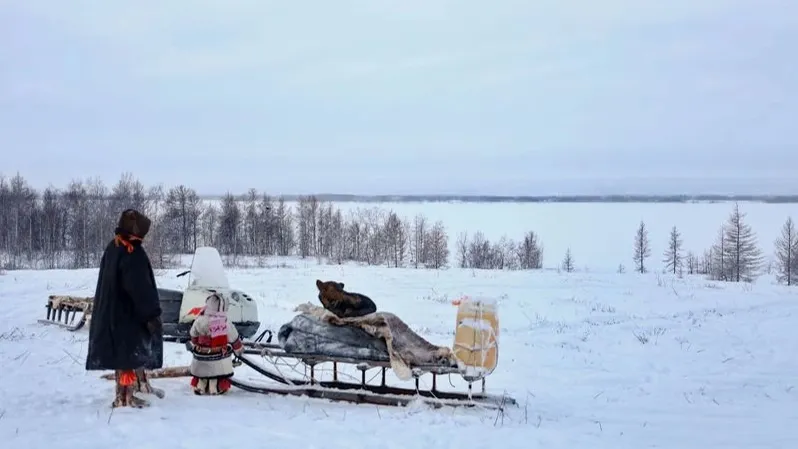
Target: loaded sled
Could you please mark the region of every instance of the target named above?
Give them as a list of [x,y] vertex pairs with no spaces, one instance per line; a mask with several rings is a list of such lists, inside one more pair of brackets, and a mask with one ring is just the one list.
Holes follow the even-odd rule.
[[[235,326],[244,339],[255,336],[260,326],[257,304],[246,292],[231,288],[225,273],[221,257],[216,249],[211,247],[199,247],[195,251],[190,270],[179,273],[177,277],[189,275],[187,288],[183,291],[174,289],[158,288],[165,340],[183,342],[189,340],[189,330],[193,321],[205,304],[206,298],[211,294],[216,293],[224,295],[229,301],[229,313]],[[85,297],[65,295],[50,295],[46,304],[46,317],[37,322],[59,326],[74,332],[84,327],[91,317],[93,297]]]
[[[269,383],[245,381],[239,370],[231,380],[234,386],[251,392],[312,397],[345,402],[400,406],[417,401],[436,407],[447,406],[467,406],[500,409],[517,403],[507,395],[493,395],[486,392],[486,379],[498,365],[498,323],[495,300],[487,298],[464,298],[459,303],[453,347],[436,346],[415,333],[395,315],[385,312],[377,312],[362,317],[340,319],[314,305],[304,304],[297,308],[301,313],[280,328],[277,335],[278,343],[256,341],[245,343],[244,353],[239,359],[242,364],[268,379]],[[443,378],[447,377],[451,386],[452,377],[464,384],[459,391],[445,388]],[[413,381],[412,388],[393,387],[388,377],[396,377],[400,381]],[[292,375],[285,372],[293,367],[296,374]],[[369,376],[371,369],[378,373]]]
[[[231,381],[233,386],[249,392],[290,396],[301,396],[363,404],[402,406],[417,401],[436,407],[447,406],[462,406],[501,409],[518,403],[508,395],[493,395],[486,392],[486,379],[498,365],[498,323],[495,300],[487,298],[464,298],[458,305],[453,348],[436,346],[415,333],[395,315],[385,312],[377,312],[362,317],[339,319],[322,308],[309,303],[297,307],[298,314],[289,322],[282,325],[277,333],[277,343],[272,343],[273,333],[267,329],[255,339],[244,342],[245,349],[235,362],[236,372]],[[171,367],[151,372],[151,378],[190,376],[188,368]],[[410,388],[394,386],[391,378],[414,383]],[[452,379],[462,384],[458,390],[452,383]],[[191,350],[191,342],[185,344]]]

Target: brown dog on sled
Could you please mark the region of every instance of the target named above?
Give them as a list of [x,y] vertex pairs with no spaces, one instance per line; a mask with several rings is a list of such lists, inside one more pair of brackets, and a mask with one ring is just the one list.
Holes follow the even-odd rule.
[[376,305],[370,298],[362,294],[344,291],[344,283],[332,281],[323,282],[320,280],[316,280],[316,284],[319,291],[318,297],[324,308],[341,318],[357,317],[376,312]]

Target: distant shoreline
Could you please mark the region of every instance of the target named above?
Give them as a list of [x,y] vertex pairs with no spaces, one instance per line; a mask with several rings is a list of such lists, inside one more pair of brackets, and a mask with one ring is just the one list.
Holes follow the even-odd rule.
[[[498,203],[682,203],[705,202],[756,202],[780,204],[798,203],[798,195],[637,195],[557,195],[523,196],[467,195],[365,195],[343,194],[322,194],[295,195],[274,195],[275,198],[281,198],[287,201],[295,201],[304,196],[315,196],[319,201],[340,202],[382,203],[388,202],[399,203],[428,202]],[[203,200],[221,200],[225,195],[216,194],[212,195],[200,195]],[[241,199],[244,195],[239,194],[235,196]]]

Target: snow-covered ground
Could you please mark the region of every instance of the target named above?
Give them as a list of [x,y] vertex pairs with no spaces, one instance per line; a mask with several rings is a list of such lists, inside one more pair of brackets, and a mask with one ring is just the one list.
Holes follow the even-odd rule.
[[[154,380],[168,396],[144,410],[118,409],[111,413],[112,383],[84,370],[87,329],[74,333],[35,322],[43,316],[47,294],[92,294],[97,270],[9,272],[0,276],[0,362],[0,440],[6,448],[202,448],[206,447],[331,448],[577,448],[798,448],[798,291],[763,280],[754,285],[713,283],[700,278],[678,279],[656,275],[452,270],[440,271],[321,265],[293,260],[290,268],[230,270],[230,283],[251,293],[258,300],[263,326],[275,330],[292,318],[295,305],[316,299],[315,278],[344,281],[348,289],[369,294],[382,310],[394,312],[430,341],[450,346],[456,309],[449,301],[463,294],[499,297],[501,355],[499,365],[487,382],[489,391],[514,395],[520,406],[499,415],[496,411],[459,409],[391,408],[252,394],[235,389],[226,397],[196,397],[190,391],[187,378]],[[166,364],[185,364],[188,359],[182,345],[167,343]],[[161,272],[158,279],[161,286],[183,288],[184,280],[173,277],[179,270]]]

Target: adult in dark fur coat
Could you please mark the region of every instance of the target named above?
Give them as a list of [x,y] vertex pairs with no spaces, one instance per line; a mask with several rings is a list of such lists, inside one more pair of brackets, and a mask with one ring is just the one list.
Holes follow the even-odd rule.
[[114,370],[116,375],[116,396],[112,406],[143,407],[149,405],[148,401],[134,396],[134,392],[154,393],[163,398],[163,391],[150,386],[143,370],[161,368],[163,361],[163,336],[160,303],[153,271],[147,254],[141,245],[150,228],[151,220],[136,210],[129,209],[122,212],[114,237],[107,245],[101,260],[91,318],[86,370]]

